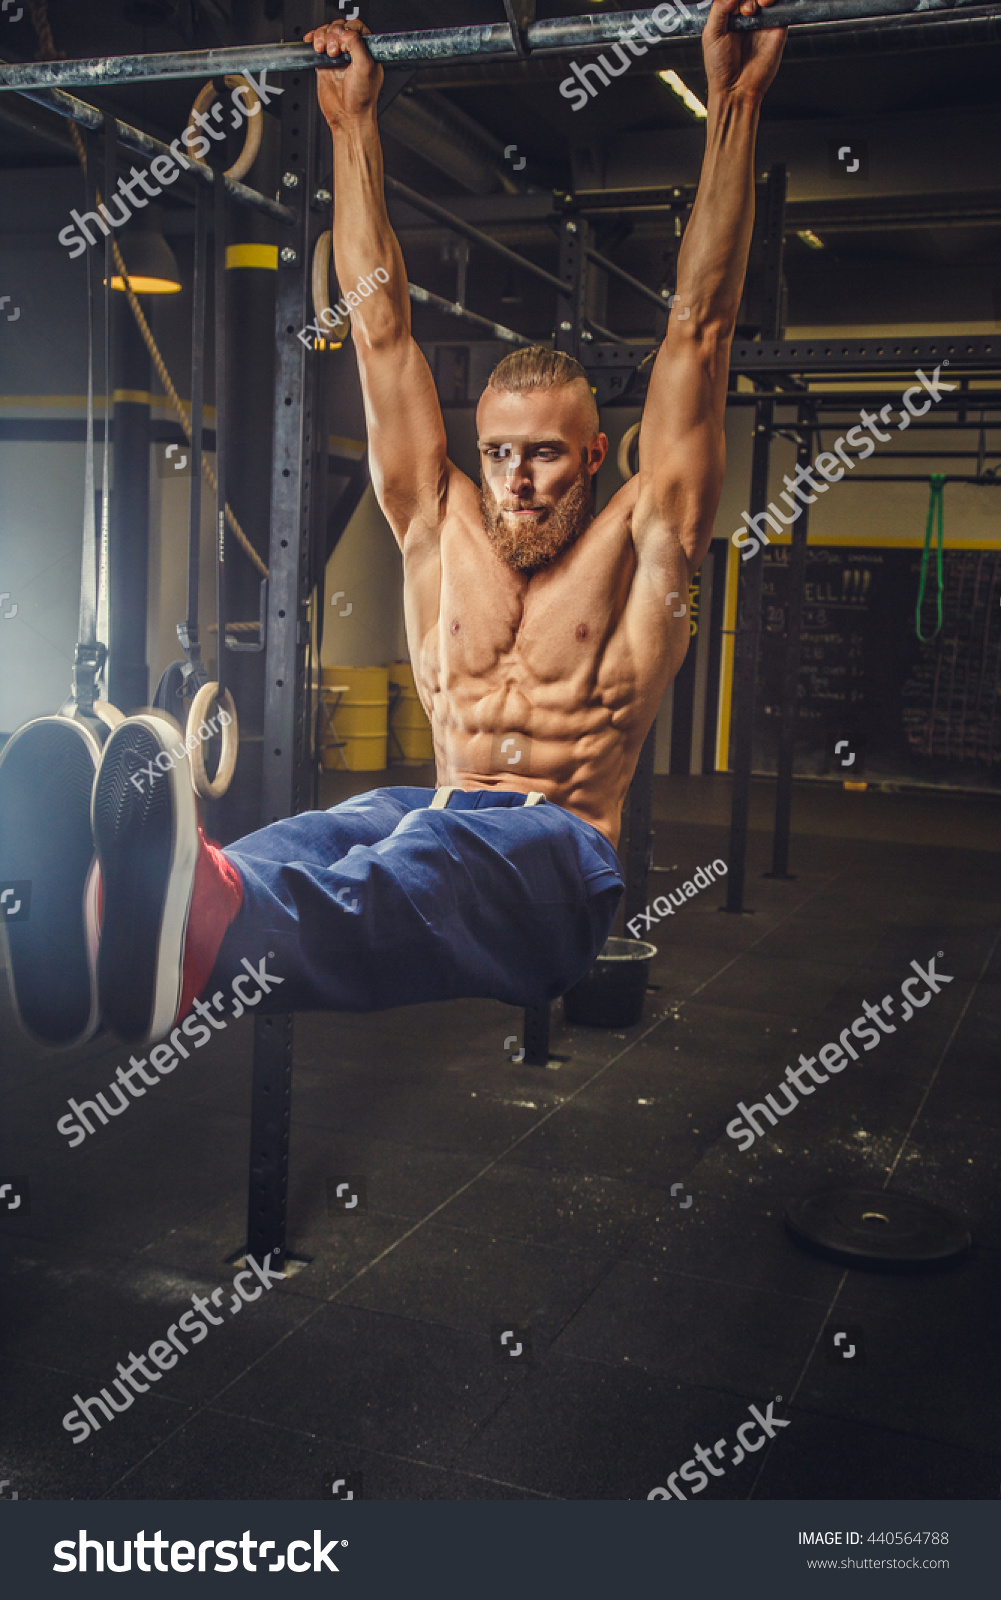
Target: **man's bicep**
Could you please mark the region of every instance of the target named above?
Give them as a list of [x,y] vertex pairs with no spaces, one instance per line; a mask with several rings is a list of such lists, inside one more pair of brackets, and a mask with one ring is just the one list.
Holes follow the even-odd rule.
[[724,424],[730,341],[714,329],[682,327],[671,329],[654,365],[639,434],[639,492],[634,534],[637,544],[660,525],[674,528],[694,568],[702,561],[720,498],[725,462]]
[[438,526],[443,515],[448,476],[446,435],[441,410],[430,369],[417,343],[410,337],[385,348],[359,350],[358,356],[367,427],[370,470],[375,494],[397,537],[418,517],[430,527]]
[[707,551],[721,494],[725,465],[725,438],[715,423],[708,418],[685,433],[664,439],[660,454],[644,467],[642,457],[636,484],[636,499],[632,519],[632,537],[639,565],[657,569],[674,565],[676,552],[680,551],[693,574],[701,564]]

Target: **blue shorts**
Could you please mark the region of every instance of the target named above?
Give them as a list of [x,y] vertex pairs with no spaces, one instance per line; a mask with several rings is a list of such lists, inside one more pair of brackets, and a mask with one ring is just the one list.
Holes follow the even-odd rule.
[[521,1006],[543,1004],[561,995],[589,970],[606,940],[624,885],[613,846],[591,825],[552,802],[527,806],[521,793],[491,790],[455,791],[445,809],[429,809],[434,790],[394,786],[359,795],[327,811],[302,813],[243,838],[224,851],[243,879],[244,905],[221,945],[208,992],[227,987],[244,957],[284,980],[259,1004],[262,1013],[318,1009],[370,1011],[447,998],[486,997]]

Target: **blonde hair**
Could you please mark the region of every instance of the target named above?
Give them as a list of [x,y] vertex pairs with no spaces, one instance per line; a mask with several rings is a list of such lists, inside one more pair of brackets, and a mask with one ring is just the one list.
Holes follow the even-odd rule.
[[546,389],[580,382],[584,384],[588,404],[589,420],[594,434],[599,431],[599,415],[586,370],[575,358],[542,345],[533,345],[518,348],[506,355],[491,372],[486,388],[499,392],[518,393],[536,389]]

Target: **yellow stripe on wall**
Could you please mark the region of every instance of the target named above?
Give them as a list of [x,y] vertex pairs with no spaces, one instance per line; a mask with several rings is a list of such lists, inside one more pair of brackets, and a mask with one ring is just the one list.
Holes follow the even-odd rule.
[[227,269],[236,268],[255,268],[277,271],[278,257],[278,245],[250,243],[227,245],[225,265]]

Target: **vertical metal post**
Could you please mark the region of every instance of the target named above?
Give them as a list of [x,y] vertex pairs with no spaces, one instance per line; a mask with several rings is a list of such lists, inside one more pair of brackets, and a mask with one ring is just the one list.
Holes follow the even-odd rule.
[[[572,216],[563,218],[560,236],[559,276],[566,285],[566,293],[556,295],[556,322],[554,348],[579,360],[587,284],[587,250],[589,242],[589,225],[586,219]],[[550,1005],[538,1007],[525,1007],[523,1024],[524,1062],[529,1065],[544,1066],[548,1063],[550,1051]]]
[[648,880],[653,851],[652,808],[652,787],[657,734],[657,725],[655,720],[645,739],[627,796],[627,831],[625,855],[624,923],[637,918],[648,904]]
[[[733,774],[726,912],[743,913],[747,852],[753,744],[753,725],[763,579],[763,561],[754,557],[741,563],[739,612],[735,648],[733,711]],[[781,325],[782,247],[786,184],[786,167],[776,164],[768,176],[765,199],[763,266],[764,282],[761,337],[779,338]],[[762,397],[756,404],[749,510],[753,519],[767,508],[770,449],[775,401]]]
[[[774,878],[795,878],[789,871],[789,855],[794,751],[805,583],[809,506],[804,502],[800,516],[793,525],[786,595],[786,649],[782,691],[772,868],[766,876]],[[799,407],[798,422],[800,431],[797,458],[797,467],[809,467],[812,457],[814,407],[805,404]]]
[[[310,571],[310,500],[314,444],[311,395],[313,368],[307,373],[307,351],[296,336],[306,321],[311,266],[309,198],[312,192],[317,114],[313,74],[285,73],[280,105],[282,200],[297,211],[297,223],[285,233],[279,245],[276,293],[276,339],[268,629],[265,689],[262,820],[266,824],[293,814],[309,801],[302,785],[308,762],[305,668]],[[259,1260],[270,1253],[273,1264],[282,1265],[285,1257],[294,1018],[289,1015],[259,1018],[255,1024],[247,1249]],[[283,37],[294,41],[323,20],[322,0],[285,0]]]
[[126,713],[149,703],[147,647],[150,398],[151,362],[123,292],[111,291],[113,343],[113,485],[110,503],[107,579],[109,627],[108,699]]

